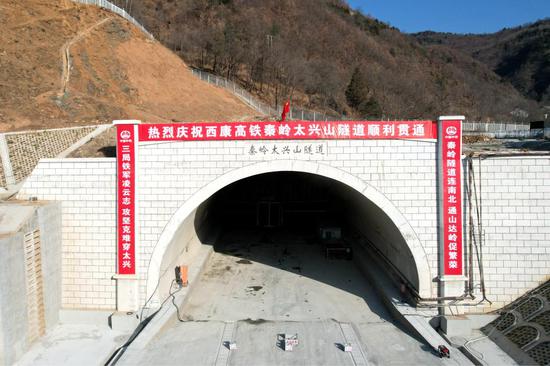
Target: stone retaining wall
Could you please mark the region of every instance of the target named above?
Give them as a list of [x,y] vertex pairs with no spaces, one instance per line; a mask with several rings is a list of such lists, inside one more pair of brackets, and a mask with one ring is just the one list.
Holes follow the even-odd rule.
[[[90,126],[54,129],[7,133],[3,134],[7,147],[8,155],[7,157],[13,171],[13,184],[17,184],[24,180],[32,171],[40,159],[57,157],[62,153],[81,140],[91,136],[95,132],[99,129],[104,130],[105,126],[102,125],[98,126]],[[4,169],[0,166],[0,187],[8,188],[9,181],[4,173]],[[2,160],[7,158],[1,156]]]

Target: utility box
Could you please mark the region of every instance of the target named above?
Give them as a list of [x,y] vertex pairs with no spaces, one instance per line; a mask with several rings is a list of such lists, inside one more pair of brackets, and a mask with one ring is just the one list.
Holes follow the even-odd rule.
[[319,229],[320,238],[324,248],[325,258],[328,259],[342,259],[351,260],[353,256],[352,249],[350,245],[344,242],[342,235],[342,231],[341,227],[337,226],[321,226]]
[[176,267],[175,268],[175,275],[176,283],[181,287],[187,287],[188,285],[188,266],[186,265],[181,265]]

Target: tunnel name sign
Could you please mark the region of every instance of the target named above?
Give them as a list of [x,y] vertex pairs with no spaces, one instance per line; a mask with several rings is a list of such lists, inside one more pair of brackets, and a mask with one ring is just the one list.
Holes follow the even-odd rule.
[[439,234],[443,265],[441,274],[445,276],[462,275],[462,226],[461,185],[461,119],[441,119],[438,123],[431,121],[334,121],[326,122],[304,121],[274,122],[227,122],[205,123],[141,124],[137,121],[115,121],[117,128],[117,219],[118,275],[136,275],[136,221],[137,153],[138,142],[265,140],[313,140],[390,139],[439,139],[439,204],[441,225]]

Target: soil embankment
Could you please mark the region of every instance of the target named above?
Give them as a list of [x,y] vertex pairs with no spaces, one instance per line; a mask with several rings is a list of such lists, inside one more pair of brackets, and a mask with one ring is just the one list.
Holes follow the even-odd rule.
[[121,17],[96,7],[77,4],[67,0],[4,0],[0,6],[0,123],[0,132],[109,123],[114,119],[139,119],[146,122],[237,120],[254,118],[255,112],[225,90],[211,86],[195,78],[181,59],[157,42],[149,39]]

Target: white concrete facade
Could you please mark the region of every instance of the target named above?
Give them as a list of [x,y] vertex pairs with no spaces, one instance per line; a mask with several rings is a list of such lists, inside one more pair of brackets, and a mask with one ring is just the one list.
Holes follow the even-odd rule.
[[[234,181],[261,173],[281,171],[307,172],[338,180],[361,193],[384,211],[399,229],[412,252],[419,274],[419,291],[422,296],[437,296],[437,255],[436,141],[391,140],[311,141],[233,141],[141,143],[139,149],[138,179],[139,235],[137,260],[140,304],[153,293],[163,256],[174,233],[191,213],[212,194]],[[19,198],[25,199],[31,196],[62,202],[63,222],[63,307],[70,308],[114,309],[116,305],[115,282],[112,278],[116,269],[116,176],[115,159],[48,159],[40,162],[19,193]],[[509,215],[505,223],[485,209],[483,219],[487,234],[499,239],[488,245],[484,263],[489,297],[500,306],[547,278],[550,259],[550,223],[547,217],[550,210],[550,200],[540,199],[533,210],[533,198],[528,195],[516,194],[505,202],[522,216]],[[548,194],[545,183],[550,177],[550,164],[548,158],[522,158],[522,165],[530,173],[529,178],[521,178],[522,171],[509,171],[505,180],[495,176],[508,167],[505,162],[493,169],[488,160],[482,162],[482,168],[487,170],[482,179],[483,208],[491,204],[491,197],[499,191],[490,184],[498,185],[509,192],[520,189],[527,179],[535,194]],[[281,145],[300,146],[324,144],[324,155],[291,154],[287,156],[270,153],[250,155],[250,147]],[[508,268],[512,273],[522,267],[529,272],[529,280],[517,272],[513,286],[498,281],[499,268]],[[525,260],[504,260],[493,253],[519,253],[517,241],[520,237],[530,254]],[[513,235],[500,234],[502,225],[516,228]],[[532,225],[526,222],[536,218]]]
[[115,215],[116,193],[116,176],[115,159],[42,159],[20,191],[19,197],[25,199],[32,197],[61,202],[62,222],[62,308],[100,309],[114,309],[116,305],[115,300],[115,281],[111,280],[116,270],[116,219]]
[[62,280],[61,275],[61,204],[49,202],[1,202],[0,207],[0,267],[3,271],[0,280],[0,365],[13,365],[31,347],[32,343],[45,333],[51,331],[58,322],[61,303]]
[[[497,307],[507,303],[550,278],[550,156],[545,156],[490,157],[479,159],[473,158],[474,180],[478,194],[481,190],[481,205],[473,203],[474,227],[477,235],[479,225],[477,210],[481,206],[483,258],[487,296]],[[474,283],[479,283],[479,271],[474,269]],[[480,289],[476,289],[476,296],[480,295]],[[484,310],[490,310],[485,303]],[[467,230],[464,237],[468,237]]]

